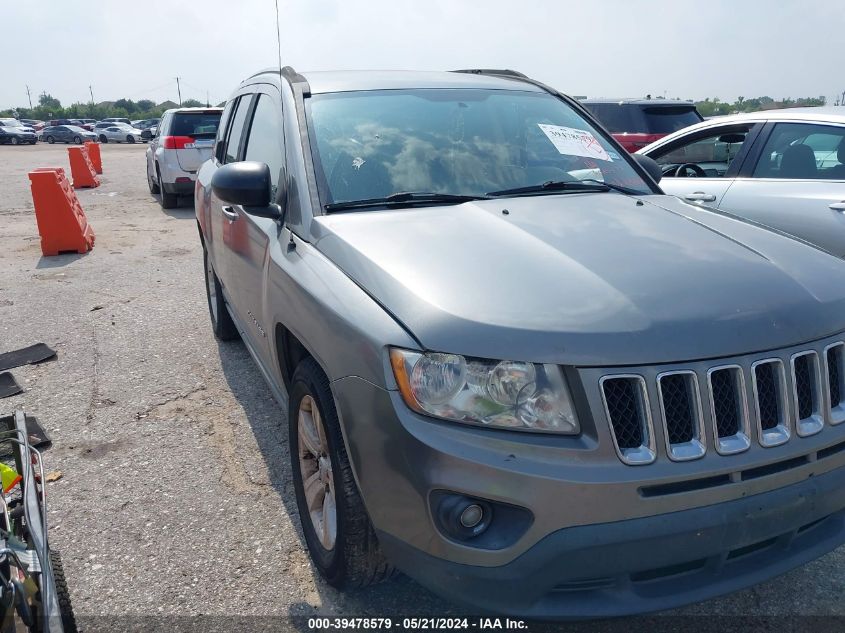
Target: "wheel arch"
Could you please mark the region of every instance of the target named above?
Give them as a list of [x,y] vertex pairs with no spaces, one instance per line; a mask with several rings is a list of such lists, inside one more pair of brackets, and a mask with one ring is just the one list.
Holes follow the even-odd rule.
[[277,323],[275,327],[275,341],[278,369],[284,383],[285,388],[289,389],[294,372],[298,364],[305,358],[313,358],[324,373],[328,374],[317,359],[295,335],[281,323]]

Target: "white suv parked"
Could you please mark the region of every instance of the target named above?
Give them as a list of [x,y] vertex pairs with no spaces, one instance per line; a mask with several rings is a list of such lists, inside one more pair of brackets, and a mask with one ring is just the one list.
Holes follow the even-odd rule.
[[146,166],[148,183],[151,193],[160,195],[161,208],[173,208],[177,206],[179,195],[193,195],[196,173],[204,161],[210,158],[223,108],[181,108],[168,110],[163,115],[155,135],[151,140],[146,152]]

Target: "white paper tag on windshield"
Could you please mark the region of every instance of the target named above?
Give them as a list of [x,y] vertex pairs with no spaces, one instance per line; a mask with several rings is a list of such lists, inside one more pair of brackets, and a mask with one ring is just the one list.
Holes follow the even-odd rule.
[[560,154],[587,157],[612,162],[611,158],[591,132],[567,127],[544,124],[537,124],[553,144]]

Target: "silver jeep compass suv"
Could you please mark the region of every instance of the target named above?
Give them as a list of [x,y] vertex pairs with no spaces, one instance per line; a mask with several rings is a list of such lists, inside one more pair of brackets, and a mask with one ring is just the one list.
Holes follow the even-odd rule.
[[845,542],[845,263],[830,254],[757,225],[661,194],[653,161],[629,155],[577,102],[514,71],[299,73],[289,68],[260,72],[239,85],[225,107],[212,156],[198,173],[196,202],[213,330],[221,340],[241,336],[287,414],[295,489],[307,545],[316,568],[336,587],[354,587],[381,580],[396,567],[438,593],[479,608],[537,617],[606,616],[673,607],[749,586],[818,557]]

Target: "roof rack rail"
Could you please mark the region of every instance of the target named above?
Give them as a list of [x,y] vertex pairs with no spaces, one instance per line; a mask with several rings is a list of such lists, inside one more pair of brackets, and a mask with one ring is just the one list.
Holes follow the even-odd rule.
[[273,67],[265,68],[250,76],[249,79],[268,73],[274,74],[278,74],[282,77],[288,80],[289,84],[300,84],[304,95],[309,97],[310,93],[310,86],[306,78],[300,74],[291,66],[284,66],[281,70],[277,67]]
[[517,71],[509,69],[457,69],[450,72],[482,75],[495,75],[528,79],[527,75]]

